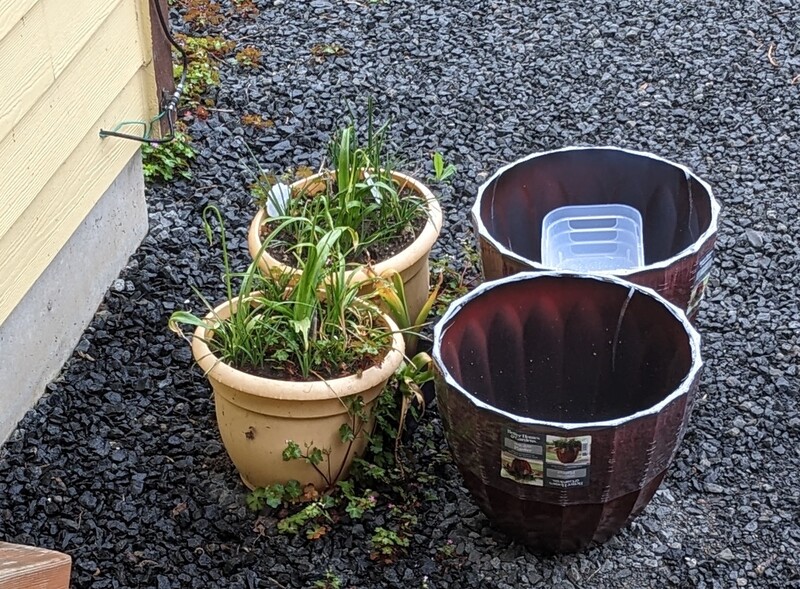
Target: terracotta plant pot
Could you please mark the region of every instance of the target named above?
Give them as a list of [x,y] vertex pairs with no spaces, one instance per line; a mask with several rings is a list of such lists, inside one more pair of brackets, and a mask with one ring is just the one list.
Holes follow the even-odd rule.
[[[392,177],[398,184],[409,188],[427,201],[428,220],[421,233],[412,244],[387,260],[383,260],[373,266],[375,273],[379,275],[385,271],[392,269],[400,273],[403,280],[410,316],[414,319],[422,308],[430,290],[430,275],[428,258],[432,247],[437,239],[442,227],[442,214],[440,206],[432,192],[423,184],[411,177],[398,172],[393,172]],[[248,235],[248,245],[251,256],[255,258],[263,245],[260,230],[268,218],[267,212],[261,207],[251,223]],[[335,178],[335,173],[330,172],[317,174],[293,183],[290,187],[293,195],[303,190],[310,194],[318,194],[327,188],[323,178],[328,174]],[[289,268],[264,251],[258,262],[262,271],[277,267],[285,271]],[[358,272],[353,275],[353,281],[367,280],[368,276],[362,272]],[[362,295],[372,289],[365,288]]]
[[702,366],[699,337],[683,312],[652,291],[614,277],[546,272],[524,273],[485,284],[453,303],[435,328],[433,356],[436,367],[436,390],[438,405],[452,454],[474,499],[495,526],[533,549],[545,551],[576,551],[593,541],[601,542],[613,535],[644,509],[666,473],[686,429]]
[[[245,484],[251,489],[295,479],[303,485],[312,483],[320,490],[326,488],[325,479],[303,460],[284,461],[281,456],[289,440],[294,440],[304,450],[307,443],[321,449],[330,448],[331,453],[328,459],[335,481],[346,477],[354,457],[363,454],[367,443],[366,435],[359,436],[351,447],[340,440],[339,427],[351,421],[347,409],[348,399],[361,395],[368,414],[382,390],[403,359],[404,342],[390,318],[383,316],[388,330],[393,331],[392,347],[380,365],[364,370],[361,374],[325,381],[294,382],[262,378],[237,370],[217,359],[203,340],[210,336],[204,327],[196,328],[192,344],[194,358],[211,383],[214,393],[217,421],[224,446]],[[230,316],[230,305],[226,302],[216,308],[214,314],[224,320]],[[371,431],[374,424],[370,421],[362,430],[364,434]],[[214,320],[214,315],[208,314],[207,320]],[[320,467],[327,471],[327,464]]]
[[556,208],[569,205],[625,204],[639,211],[643,223],[644,267],[608,272],[655,290],[693,318],[701,301],[711,268],[718,221],[719,208],[710,186],[684,167],[650,154],[609,147],[571,147],[565,149],[529,155],[500,169],[481,186],[472,213],[485,279],[492,280],[522,271],[554,269],[543,266],[541,247],[542,225],[545,215]]

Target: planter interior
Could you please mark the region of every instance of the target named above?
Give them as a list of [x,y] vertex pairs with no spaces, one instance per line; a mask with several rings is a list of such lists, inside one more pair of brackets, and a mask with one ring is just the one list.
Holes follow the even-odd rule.
[[541,239],[542,221],[547,213],[561,206],[618,203],[632,206],[642,214],[645,264],[650,265],[669,259],[688,248],[716,223],[710,188],[685,168],[650,155],[611,148],[576,148],[547,153],[524,159],[500,171],[482,187],[479,205],[475,211],[489,235],[500,244],[522,257],[537,262],[541,261]]
[[[504,412],[545,421],[582,423],[611,420],[631,415],[655,405],[676,389],[687,374],[692,362],[690,341],[681,322],[658,300],[638,290],[628,299],[629,289],[614,283],[580,278],[544,277],[540,280],[517,281],[495,287],[461,307],[442,333],[441,358],[452,378],[479,400]],[[622,313],[616,345],[613,340]]]
[[[642,510],[660,483],[685,431],[701,365],[698,335],[682,312],[651,291],[615,278],[553,272],[520,274],[483,285],[453,304],[436,327],[433,354],[437,369],[437,396],[450,448],[473,496],[495,525],[532,548],[548,551],[571,551],[608,538]],[[541,456],[533,457],[506,452],[505,445],[510,436],[527,436],[528,443],[539,444]],[[547,459],[547,446],[559,438],[583,440],[582,450],[550,448],[552,455]],[[528,476],[515,481],[501,474],[501,460],[506,470],[543,473],[541,484]],[[558,488],[557,470],[584,473],[570,483],[577,486]]]

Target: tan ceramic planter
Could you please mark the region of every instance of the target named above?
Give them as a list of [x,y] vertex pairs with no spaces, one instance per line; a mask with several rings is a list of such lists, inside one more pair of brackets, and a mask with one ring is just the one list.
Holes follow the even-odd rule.
[[[360,376],[349,376],[328,381],[294,382],[261,378],[235,369],[214,357],[204,340],[208,337],[206,328],[198,327],[194,334],[192,349],[195,360],[207,376],[214,390],[217,422],[225,448],[244,482],[250,489],[295,479],[303,485],[313,483],[317,489],[325,488],[325,481],[313,468],[302,460],[283,461],[282,454],[288,440],[296,441],[303,450],[307,444],[331,449],[330,462],[334,475],[343,463],[340,479],[345,478],[354,457],[363,454],[366,446],[366,435],[360,435],[350,448],[341,442],[338,432],[341,425],[350,421],[346,406],[348,398],[361,395],[369,413],[388,380],[399,366],[403,358],[404,342],[395,325],[388,317],[384,317],[387,325],[394,332],[392,348],[381,364],[363,371]],[[226,302],[215,309],[217,317],[224,319],[230,316],[229,306]],[[370,422],[363,428],[363,434],[372,430],[374,424]],[[321,468],[327,472],[327,466],[324,462]]]
[[[406,297],[411,318],[415,318],[423,307],[430,289],[429,253],[441,230],[442,224],[442,212],[439,204],[432,192],[423,184],[411,177],[398,172],[393,172],[392,177],[398,183],[412,188],[414,192],[425,198],[428,204],[428,221],[419,237],[408,247],[392,257],[372,266],[377,274],[392,269],[400,273],[403,280]],[[254,259],[262,248],[260,229],[268,217],[266,211],[261,207],[251,223],[248,236],[249,251]],[[316,194],[325,189],[325,183],[322,179],[325,173],[319,173],[291,184],[292,194],[305,190],[310,194]],[[288,271],[288,267],[263,251],[258,265],[265,273],[270,267]],[[358,271],[352,278],[356,281],[368,280],[367,274]],[[362,293],[370,292],[371,288],[365,288]]]

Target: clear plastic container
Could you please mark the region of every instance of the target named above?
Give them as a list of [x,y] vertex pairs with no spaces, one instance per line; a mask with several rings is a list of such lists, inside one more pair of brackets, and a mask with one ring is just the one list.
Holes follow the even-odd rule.
[[613,271],[644,266],[644,253],[641,215],[638,210],[628,205],[616,204],[596,205],[580,205],[560,207],[548,213],[543,219],[542,232],[542,264],[553,269],[593,272]]

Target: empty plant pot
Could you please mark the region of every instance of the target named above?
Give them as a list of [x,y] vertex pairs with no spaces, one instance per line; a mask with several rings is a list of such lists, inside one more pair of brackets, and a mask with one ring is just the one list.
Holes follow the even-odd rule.
[[552,552],[576,551],[593,541],[602,542],[621,529],[644,509],[665,475],[687,426],[701,370],[700,338],[683,312],[652,291],[618,278],[573,273],[527,272],[484,284],[452,304],[433,331],[437,400],[451,452],[473,497],[495,526],[533,549]]
[[[527,270],[553,270],[554,266],[543,263],[542,228],[546,215],[562,207],[596,205],[626,205],[641,213],[644,265],[598,272],[627,277],[630,281],[652,288],[693,318],[703,295],[713,261],[713,250],[716,237],[719,207],[709,186],[685,167],[650,154],[609,147],[571,147],[559,150],[529,155],[500,169],[481,186],[472,213],[485,279],[491,280]],[[562,266],[568,270],[582,270],[578,267]]]

